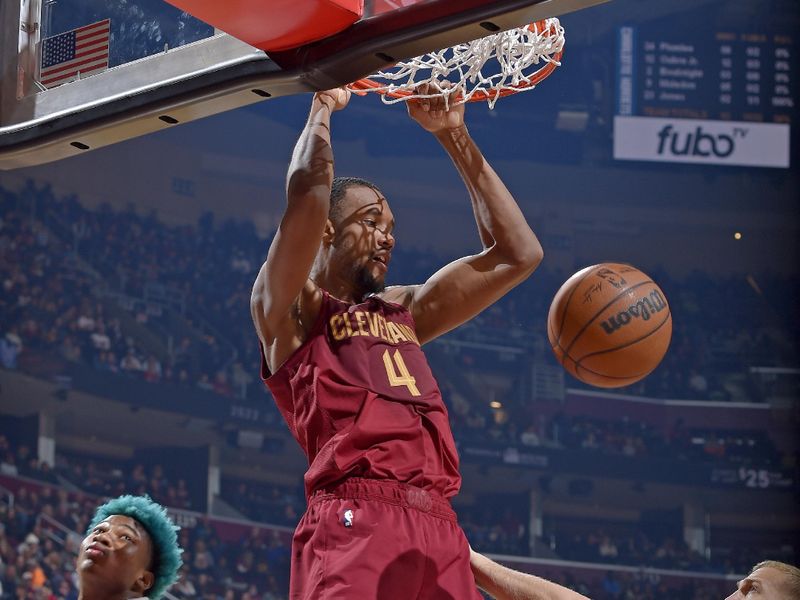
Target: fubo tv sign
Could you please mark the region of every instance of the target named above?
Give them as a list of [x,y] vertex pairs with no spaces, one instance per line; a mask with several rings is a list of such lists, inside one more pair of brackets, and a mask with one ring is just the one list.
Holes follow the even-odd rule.
[[790,128],[788,124],[763,123],[617,116],[614,122],[614,158],[621,160],[634,160],[784,168],[789,168]]

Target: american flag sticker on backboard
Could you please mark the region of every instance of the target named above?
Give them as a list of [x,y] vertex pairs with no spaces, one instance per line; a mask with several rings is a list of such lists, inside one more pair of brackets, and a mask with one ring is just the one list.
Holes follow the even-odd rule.
[[110,19],[101,21],[50,37],[44,39],[41,43],[40,83],[47,88],[49,88],[90,75],[96,74],[108,68],[109,54]]

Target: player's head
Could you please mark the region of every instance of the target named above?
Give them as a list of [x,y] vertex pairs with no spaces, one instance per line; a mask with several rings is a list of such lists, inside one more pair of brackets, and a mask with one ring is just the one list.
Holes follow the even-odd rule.
[[800,568],[781,562],[768,560],[755,565],[748,576],[737,584],[737,590],[725,600],[742,600],[746,599],[761,600],[800,600]]
[[113,600],[146,596],[153,600],[160,598],[177,577],[178,570],[182,563],[176,533],[177,528],[168,516],[164,508],[146,496],[132,496],[126,495],[112,500],[100,506],[97,510],[80,547],[77,564],[77,570],[82,596],[88,598],[101,597]]
[[339,273],[353,284],[356,298],[382,290],[395,241],[393,236],[394,218],[386,199],[378,188],[371,182],[356,177],[336,177],[332,183],[329,216],[323,240],[324,257],[335,272]]

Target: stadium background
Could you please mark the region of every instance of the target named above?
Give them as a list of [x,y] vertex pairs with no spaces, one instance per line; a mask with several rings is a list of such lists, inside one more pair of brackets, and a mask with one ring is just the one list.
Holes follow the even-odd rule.
[[[598,598],[723,598],[752,564],[767,557],[797,564],[798,250],[798,169],[614,161],[612,147],[618,26],[625,24],[702,36],[703,27],[769,33],[799,29],[795,2],[675,2],[668,6],[621,0],[563,18],[569,43],[563,66],[537,90],[501,101],[494,110],[468,106],[468,124],[484,153],[512,189],[545,248],[546,260],[529,281],[470,323],[430,345],[427,351],[448,405],[462,460],[464,488],[454,504],[474,548]],[[186,567],[175,598],[286,598],[290,532],[303,510],[302,457],[257,377],[258,351],[248,312],[249,289],[282,212],[285,169],[310,100],[307,96],[277,99],[59,162],[0,174],[0,549],[2,598],[75,598],[71,553],[99,496],[146,492],[169,507],[181,525]],[[444,262],[478,248],[471,212],[459,178],[436,143],[407,118],[402,107],[384,107],[374,98],[356,98],[332,123],[338,174],[369,178],[384,190],[398,219],[398,245],[389,275],[392,283],[419,282]],[[550,299],[563,281],[579,267],[604,261],[630,262],[652,275],[671,301],[675,330],[665,362],[642,383],[611,393],[591,389],[565,376],[548,349],[544,325]],[[790,150],[797,156],[797,132],[793,127]]]

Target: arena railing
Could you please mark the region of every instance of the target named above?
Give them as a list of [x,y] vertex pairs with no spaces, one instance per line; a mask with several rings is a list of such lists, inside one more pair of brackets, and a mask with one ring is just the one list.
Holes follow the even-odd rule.
[[55,519],[44,513],[39,513],[37,517],[37,525],[47,537],[65,549],[71,552],[76,552],[83,538],[81,535],[65,526]]
[[762,394],[772,406],[789,407],[800,397],[800,368],[765,366],[750,366],[749,373],[755,385],[759,387]]
[[642,581],[658,584],[676,585],[702,582],[706,586],[714,589],[721,599],[736,587],[736,582],[746,576],[741,574],[726,574],[644,567],[617,565],[606,563],[594,563],[556,559],[535,558],[496,554],[486,554],[493,560],[517,570],[555,581],[560,582],[565,572],[580,576],[583,582],[600,583],[609,572],[618,575],[623,583],[633,581]]

